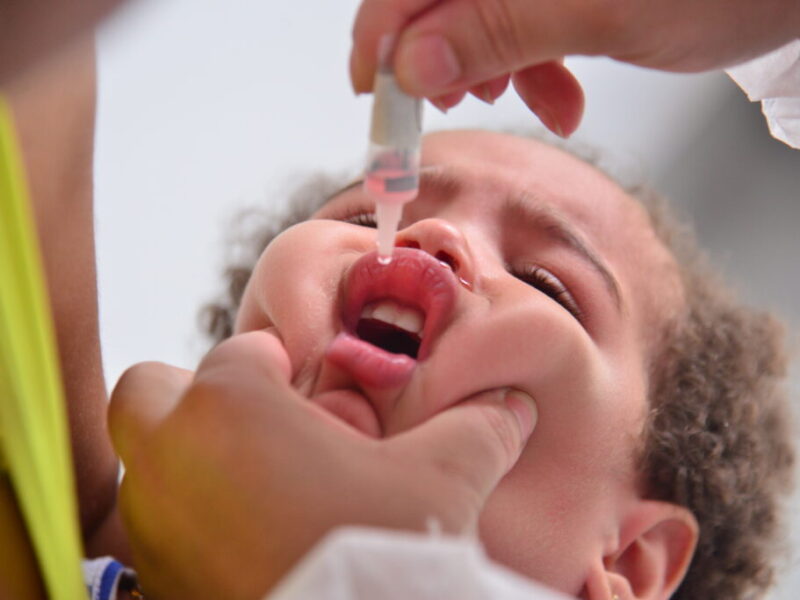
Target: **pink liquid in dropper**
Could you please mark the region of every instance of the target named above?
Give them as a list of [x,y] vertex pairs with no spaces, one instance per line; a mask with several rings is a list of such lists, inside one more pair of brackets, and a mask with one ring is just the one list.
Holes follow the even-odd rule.
[[404,203],[414,199],[418,192],[418,176],[414,171],[395,168],[380,168],[367,173],[364,182],[364,190],[373,197],[380,200]]

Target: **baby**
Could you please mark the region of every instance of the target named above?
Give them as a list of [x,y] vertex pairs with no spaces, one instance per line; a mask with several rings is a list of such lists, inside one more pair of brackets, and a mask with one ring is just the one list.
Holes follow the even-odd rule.
[[405,206],[392,263],[387,268],[376,263],[373,204],[357,184],[303,203],[292,218],[264,236],[257,262],[229,270],[231,301],[211,308],[209,329],[217,337],[267,328],[281,338],[292,364],[294,386],[307,397],[367,436],[391,436],[417,425],[464,398],[493,388],[515,388],[535,398],[538,423],[518,463],[491,495],[480,518],[480,537],[492,559],[577,598],[601,598],[610,588],[636,598],[750,598],[771,585],[781,495],[788,490],[793,458],[785,398],[779,387],[785,368],[776,323],[735,303],[705,265],[689,237],[672,225],[644,191],[623,189],[598,170],[571,155],[535,140],[488,132],[460,131],[431,134],[425,139],[419,199]]

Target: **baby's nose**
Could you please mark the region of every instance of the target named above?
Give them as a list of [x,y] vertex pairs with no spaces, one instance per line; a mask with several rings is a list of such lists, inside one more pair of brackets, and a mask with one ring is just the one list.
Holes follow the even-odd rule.
[[445,220],[437,218],[428,218],[413,223],[399,232],[396,239],[396,246],[419,249],[429,254],[441,262],[446,263],[461,281],[470,288],[474,280],[473,263],[467,241],[460,229]]

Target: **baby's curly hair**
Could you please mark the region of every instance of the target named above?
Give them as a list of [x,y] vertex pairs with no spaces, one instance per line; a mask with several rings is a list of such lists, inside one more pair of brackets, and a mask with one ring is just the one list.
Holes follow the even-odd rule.
[[775,581],[775,561],[780,549],[782,505],[793,483],[794,447],[788,397],[784,386],[788,368],[781,327],[772,315],[740,305],[708,263],[690,231],[678,224],[655,193],[642,188],[629,191],[648,209],[655,232],[672,253],[679,267],[686,300],[682,313],[666,327],[651,361],[650,410],[640,461],[643,482],[650,497],[688,507],[697,518],[701,532],[692,564],[674,598],[682,600],[714,598],[740,600],[760,599]]
[[[762,597],[775,581],[775,562],[781,548],[782,504],[792,487],[794,454],[788,398],[785,391],[786,361],[781,327],[772,316],[738,304],[699,250],[693,234],[670,214],[664,201],[646,186],[629,186],[624,189],[645,207],[657,235],[674,256],[680,270],[686,302],[683,310],[664,327],[650,358],[650,409],[638,459],[645,496],[687,507],[697,518],[700,529],[698,545],[686,578],[672,598],[680,600],[752,600]],[[316,177],[289,199],[290,212],[263,220],[263,226],[244,237],[243,254],[226,269],[227,293],[223,300],[207,306],[201,314],[206,333],[216,342],[230,336],[242,294],[259,254],[283,230],[306,219],[340,187],[335,179]],[[580,157],[595,165],[597,161],[583,152]]]

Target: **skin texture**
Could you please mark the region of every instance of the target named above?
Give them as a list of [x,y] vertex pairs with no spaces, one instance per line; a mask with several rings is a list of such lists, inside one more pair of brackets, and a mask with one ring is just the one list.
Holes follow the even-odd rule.
[[[82,531],[92,553],[93,538],[104,525],[115,503],[117,463],[106,428],[107,397],[102,372],[97,314],[96,275],[94,253],[92,174],[95,100],[95,69],[93,40],[83,40],[10,84],[8,90],[27,167],[48,288],[50,293],[67,404],[81,513]],[[112,548],[124,554],[123,548]]]
[[[112,553],[127,559],[127,552],[114,513],[118,462],[111,446],[106,426],[107,396],[102,371],[97,314],[96,272],[94,258],[92,176],[95,99],[95,58],[93,40],[75,41],[58,55],[32,68],[3,87],[12,109],[26,167],[55,325],[67,405],[80,511],[80,520],[87,556]],[[15,548],[14,556],[24,564],[26,541],[12,541],[21,530],[12,526],[15,510],[8,487],[0,497],[0,508],[7,517],[1,533],[4,547]],[[1,576],[0,585],[18,586],[8,597],[41,597],[42,592],[33,588],[27,596],[18,588],[31,580],[25,569],[19,565]]]
[[397,37],[394,65],[399,82],[409,93],[434,99],[435,104],[446,107],[456,105],[467,91],[489,102],[501,94],[510,78],[521,97],[552,131],[567,136],[579,125],[583,104],[581,86],[559,62],[567,55],[607,56],[636,65],[669,71],[694,72],[729,66],[773,49],[800,35],[800,6],[793,0],[701,0],[643,2],[636,0],[569,0],[555,3],[532,0],[363,0],[354,25],[350,75],[356,92],[371,91],[379,40],[387,34]]
[[121,0],[88,0],[66,3],[55,0],[0,0],[0,84],[8,81],[24,73],[39,62],[44,60],[56,50],[60,50],[81,33],[87,30],[122,3]]
[[[304,395],[313,399],[330,390],[356,388],[372,401],[386,436],[411,429],[464,398],[486,389],[507,386],[524,391],[535,399],[540,414],[537,428],[516,467],[490,497],[481,517],[481,534],[491,556],[525,574],[574,595],[586,592],[591,581],[608,580],[606,565],[625,551],[631,525],[648,503],[639,497],[634,457],[647,408],[646,360],[653,333],[680,305],[682,297],[674,263],[654,235],[642,210],[615,184],[589,166],[557,150],[528,140],[481,132],[453,132],[428,136],[423,150],[429,185],[424,178],[419,199],[406,206],[397,245],[415,247],[457,265],[456,274],[471,284],[461,289],[453,317],[405,388],[384,390],[365,387],[327,359],[324,350],[341,328],[339,286],[348,267],[359,255],[374,248],[374,230],[338,220],[374,210],[358,186],[338,196],[316,214],[321,219],[300,224],[277,237],[263,253],[243,298],[237,331],[276,328],[293,365],[293,384]],[[542,266],[565,285],[581,312],[580,321],[556,300],[512,275],[527,265]],[[606,282],[590,262],[552,236],[550,223],[541,215],[558,215],[603,263],[618,287],[619,307]],[[693,519],[684,514],[685,536],[690,539]],[[681,511],[672,507],[662,507],[669,516]],[[665,576],[666,589],[676,582]],[[524,225],[527,210],[535,214]]]
[[50,293],[70,422],[72,446],[75,459],[83,530],[88,538],[100,526],[113,506],[115,497],[117,464],[105,426],[107,400],[101,366],[94,253],[92,174],[95,98],[95,69],[93,40],[84,40],[9,85],[8,89],[29,178],[48,289]]

